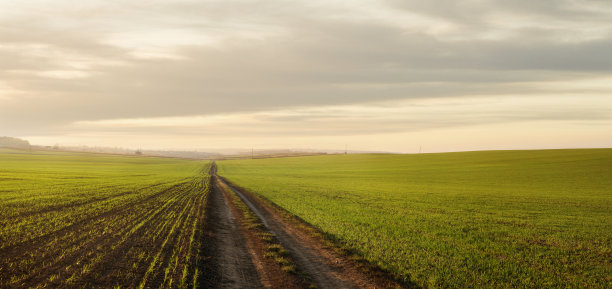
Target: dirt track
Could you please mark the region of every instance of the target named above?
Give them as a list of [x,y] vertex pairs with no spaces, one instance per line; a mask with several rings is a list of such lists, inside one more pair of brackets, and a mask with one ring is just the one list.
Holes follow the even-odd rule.
[[312,277],[315,284],[320,288],[357,288],[339,277],[335,269],[327,264],[314,248],[310,248],[307,244],[303,244],[298,238],[288,232],[283,224],[273,218],[264,210],[256,205],[244,194],[234,188],[231,188],[262,221],[268,229],[272,233],[279,239],[281,243],[290,253],[292,257],[296,260],[298,267]]
[[208,198],[206,218],[206,237],[204,242],[205,246],[203,253],[205,257],[202,272],[205,272],[206,278],[201,285],[205,288],[262,288],[256,269],[251,260],[251,257],[245,244],[244,238],[241,233],[235,218],[229,208],[226,199],[223,194],[217,186],[214,186]]
[[[364,274],[361,270],[357,269],[354,262],[339,256],[330,249],[304,231],[289,224],[271,207],[249,193],[236,188],[225,181],[222,177],[218,177],[219,181],[231,189],[232,193],[238,195],[251,211],[257,215],[268,230],[275,235],[282,245],[290,254],[300,271],[309,276],[312,282],[320,289],[331,288],[394,288],[399,287],[396,283]],[[218,205],[226,205],[228,204],[219,202]],[[227,210],[226,206],[221,210]]]

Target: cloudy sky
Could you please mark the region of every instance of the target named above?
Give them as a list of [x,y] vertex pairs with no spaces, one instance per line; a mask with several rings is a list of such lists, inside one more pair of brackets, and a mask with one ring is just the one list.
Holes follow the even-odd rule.
[[34,144],[87,145],[180,149],[241,148],[304,148],[343,149],[415,152],[422,146],[424,151],[585,147],[612,147],[612,0],[440,0],[434,1],[400,0],[210,1],[197,0],[137,1],[0,0],[0,134],[27,138]]

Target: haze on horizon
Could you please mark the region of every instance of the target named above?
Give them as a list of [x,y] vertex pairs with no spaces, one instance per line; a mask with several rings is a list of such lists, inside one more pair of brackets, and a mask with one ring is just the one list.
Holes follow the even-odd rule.
[[35,144],[118,146],[151,149],[191,149],[256,147],[260,149],[299,148],[343,149],[346,143],[350,149],[403,152],[442,151],[501,149],[612,147],[612,2],[603,0],[431,1],[402,0],[216,1],[185,0],[159,1],[97,1],[35,0],[0,2],[0,135],[22,137]]

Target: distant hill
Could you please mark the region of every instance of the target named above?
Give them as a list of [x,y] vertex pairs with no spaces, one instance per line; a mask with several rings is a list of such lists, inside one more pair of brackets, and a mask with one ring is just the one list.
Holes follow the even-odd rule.
[[57,144],[53,146],[34,146],[35,149],[44,150],[51,150],[73,152],[99,153],[106,154],[136,155],[141,156],[173,157],[174,158],[201,159],[212,159],[219,158],[221,154],[205,152],[197,151],[182,151],[160,150],[151,150],[133,149],[117,147],[89,146],[61,146]]
[[4,136],[0,136],[0,147],[17,148],[30,148],[30,143],[26,140],[21,139],[12,137]]

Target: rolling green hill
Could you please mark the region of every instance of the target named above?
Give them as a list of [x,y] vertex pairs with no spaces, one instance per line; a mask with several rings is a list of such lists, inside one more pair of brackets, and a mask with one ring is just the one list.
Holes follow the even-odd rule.
[[340,243],[400,278],[428,287],[459,287],[531,288],[556,287],[608,288],[612,286],[612,149],[580,150],[492,151],[409,155],[339,155],[249,160],[219,161],[219,173],[232,182],[264,197],[334,237]]

